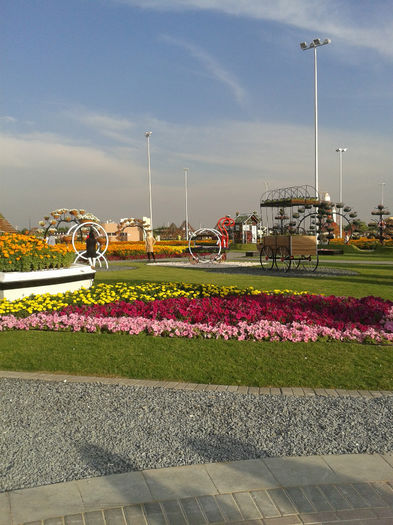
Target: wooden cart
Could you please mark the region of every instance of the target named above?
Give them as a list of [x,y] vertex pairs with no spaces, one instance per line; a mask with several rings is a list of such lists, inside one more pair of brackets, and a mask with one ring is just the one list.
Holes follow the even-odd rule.
[[261,265],[264,270],[270,270],[274,268],[278,270],[287,272],[291,269],[303,269],[311,272],[315,271],[318,266],[319,261],[316,236],[310,235],[270,235],[264,237],[262,243],[257,246],[260,253],[260,259]]

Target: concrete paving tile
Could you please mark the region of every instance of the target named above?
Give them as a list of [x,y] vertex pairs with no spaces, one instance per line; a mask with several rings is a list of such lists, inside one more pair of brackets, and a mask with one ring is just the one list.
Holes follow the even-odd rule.
[[197,384],[195,388],[196,391],[205,391],[209,385],[207,384]]
[[363,481],[369,482],[383,480],[393,480],[393,467],[388,464],[379,454],[347,454],[345,455],[326,455],[322,457],[339,478],[340,477],[342,482],[346,481],[350,482]]
[[259,459],[247,460],[225,463],[209,464],[205,465],[206,469],[215,485],[220,493],[234,492],[239,491],[247,491],[273,487],[278,486],[277,482],[269,471],[263,461]]
[[317,512],[328,511],[332,510],[332,508],[324,494],[320,491],[318,487],[314,486],[307,486],[303,488],[304,493]]
[[319,524],[322,522],[337,522],[338,518],[337,514],[333,511],[319,511],[319,512],[307,514],[300,514],[301,521],[305,524]]
[[358,391],[360,395],[360,396],[364,398],[369,399],[373,398],[372,393],[371,395],[370,391],[366,390],[360,390]]
[[316,395],[319,396],[324,396],[326,397],[328,395],[325,389],[320,388],[316,388],[315,391]]
[[393,508],[393,490],[387,483],[381,482],[376,482],[372,483],[373,488],[375,489],[385,502],[385,504]]
[[334,483],[341,480],[328,466],[320,456],[308,456],[305,457],[264,458],[263,461],[272,473],[281,486],[298,486],[325,483]]
[[0,493],[0,525],[9,525],[11,522],[11,512],[9,496],[7,493]]
[[255,395],[259,395],[259,387],[249,387],[249,392],[247,393]]
[[348,484],[343,484],[338,487],[340,491],[343,495],[350,503],[354,508],[363,508],[370,507],[370,505],[355,489],[352,485]]
[[393,454],[385,454],[381,456],[383,457],[383,458],[393,469]]
[[264,490],[258,491],[252,491],[251,494],[263,517],[273,517],[280,516],[280,512],[274,504],[268,493],[268,491]]
[[94,511],[90,512],[87,512],[83,514],[85,522],[86,525],[105,525],[105,524],[102,511]]
[[305,395],[305,394],[302,388],[298,387],[292,387],[293,394],[297,397],[304,397]]
[[201,508],[209,523],[213,523],[220,522],[224,521],[224,518],[221,513],[217,503],[214,496],[199,496],[197,498],[199,505]]
[[271,388],[270,389],[270,394],[273,395],[281,395],[281,390],[282,389],[273,387]]
[[234,499],[231,494],[222,494],[215,497],[216,501],[217,502],[221,512],[224,517],[226,521],[242,521],[242,516],[238,507]]
[[82,514],[72,514],[74,515],[69,515],[64,517],[64,524],[67,525],[84,525],[83,517]]
[[291,515],[296,513],[296,509],[286,493],[283,488],[278,488],[274,489],[271,489],[267,491],[270,497],[282,515]]
[[180,501],[181,506],[189,524],[192,525],[199,525],[204,524],[207,522],[198,503],[196,498],[185,498]]
[[166,521],[160,505],[158,502],[150,502],[152,503],[147,503],[143,505],[144,507],[146,518],[149,525],[166,525]]
[[[162,508],[163,508],[166,518],[170,525],[186,525],[186,521],[179,503],[177,500],[168,500],[160,503]],[[132,525],[135,523],[132,521]]]
[[336,486],[332,485],[320,485],[319,488],[321,492],[325,495],[333,509],[338,510],[350,509],[353,506],[345,498],[341,493]]
[[304,492],[301,487],[288,487],[284,489],[286,493],[289,497],[296,509],[298,513],[308,513],[313,512],[316,510],[310,502],[306,496]]
[[237,392],[237,391],[239,387],[236,385],[229,385],[227,391],[232,392]]
[[259,390],[259,394],[262,395],[270,395],[271,393],[271,389],[267,387],[260,387]]
[[262,516],[257,507],[250,493],[246,492],[242,492],[233,494],[235,500],[239,508],[244,519],[249,520],[261,519]]
[[288,396],[292,396],[294,395],[293,392],[292,388],[288,387],[282,387],[281,389],[281,393],[284,395]]
[[248,394],[249,390],[249,387],[247,386],[239,386],[237,392],[241,394]]
[[129,472],[131,473],[117,474],[95,478],[79,480],[76,482],[80,491],[86,510],[92,510],[96,508],[103,508],[134,504],[149,501],[153,499],[149,489],[141,472]]
[[286,516],[274,518],[265,518],[264,521],[264,525],[296,525],[301,524],[300,520],[297,516],[293,515],[291,516]]
[[154,499],[159,500],[189,497],[203,495],[211,495],[217,493],[217,489],[210,478],[208,473],[203,465],[191,465],[193,466],[165,468],[154,470],[147,470],[142,473]]
[[123,513],[121,508],[111,508],[113,509],[108,509],[103,511],[106,524],[107,525],[126,525],[126,524]]
[[376,518],[376,514],[374,513],[372,509],[352,509],[348,510],[336,511],[338,517],[342,520],[356,520],[372,518]]
[[228,389],[228,385],[218,385],[217,391],[221,392],[223,391],[227,391]]
[[354,483],[352,485],[363,498],[369,503],[371,507],[383,507],[387,505],[382,498],[374,488],[370,484],[366,483]]
[[370,391],[371,395],[374,397],[381,397],[383,396],[381,392],[379,391]]
[[336,390],[334,389],[325,389],[326,392],[329,397],[338,397],[338,394]]
[[314,389],[307,387],[303,387],[303,390],[306,396],[315,396],[316,394]]
[[64,523],[62,517],[58,517],[56,518],[50,518],[43,521],[44,525],[64,525]]
[[11,508],[11,513],[15,522],[20,523],[42,519],[46,519],[61,515],[73,514],[84,510],[82,500],[75,481],[39,487],[14,491],[9,493]]
[[[393,508],[387,507],[382,507],[384,508],[378,507],[376,508],[373,509],[373,510],[378,517],[388,518],[387,517],[393,518]],[[393,519],[392,522],[393,524]]]
[[123,507],[123,512],[125,516],[127,524],[128,525],[146,525],[146,521],[144,515],[143,510],[141,505],[131,505],[129,506]]

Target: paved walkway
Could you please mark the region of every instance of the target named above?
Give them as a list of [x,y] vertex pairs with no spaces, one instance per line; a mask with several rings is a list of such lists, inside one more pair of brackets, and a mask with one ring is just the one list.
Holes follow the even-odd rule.
[[[34,488],[17,490],[0,494],[0,525],[28,524],[33,525],[138,525],[225,523],[257,523],[267,525],[321,524],[330,525],[393,525],[393,454],[392,454],[360,454],[275,458],[269,458],[149,470],[79,480]],[[0,372],[0,377],[77,382],[85,381],[195,390],[230,390],[240,393],[291,395],[348,395],[370,397],[389,395],[393,392],[332,390],[299,388],[261,389],[254,387],[230,387],[222,385],[204,385],[112,378],[85,377],[38,373]]]

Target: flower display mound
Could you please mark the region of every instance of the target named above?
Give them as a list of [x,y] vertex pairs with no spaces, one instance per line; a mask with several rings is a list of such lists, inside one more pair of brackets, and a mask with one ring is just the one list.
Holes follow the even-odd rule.
[[[120,241],[118,242],[110,242],[107,250],[106,255],[109,260],[144,259],[147,257],[145,243],[138,241]],[[178,245],[170,245],[161,243],[159,244],[155,244],[154,251],[156,258],[166,258],[183,257],[188,255],[188,251],[186,246]],[[86,248],[83,242],[75,242],[76,246],[78,250],[82,250]]]
[[168,319],[179,320],[192,324],[199,323],[214,325],[221,323],[234,326],[242,322],[250,324],[265,320],[278,322],[282,324],[297,322],[306,324],[310,326],[318,325],[341,330],[350,328],[365,331],[370,327],[379,328],[387,319],[393,307],[393,303],[374,297],[367,297],[359,299],[348,297],[305,295],[258,294],[252,295],[217,297],[211,297],[192,299],[186,297],[157,300],[148,303],[138,300],[131,303],[119,301],[104,305],[87,305],[79,306],[71,305],[60,312],[67,315],[73,313],[89,317],[99,318],[140,317],[156,320]]
[[32,271],[56,268],[64,268],[71,265],[75,256],[72,247],[63,245],[48,246],[44,239],[29,235],[15,234],[5,234],[0,236],[0,271],[8,272]]

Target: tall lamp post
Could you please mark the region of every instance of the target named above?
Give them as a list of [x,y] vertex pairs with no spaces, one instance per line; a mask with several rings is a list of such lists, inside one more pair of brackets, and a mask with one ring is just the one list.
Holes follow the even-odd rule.
[[382,185],[381,186],[381,205],[385,204],[384,203],[384,186],[387,184],[384,182],[382,182],[378,184]]
[[301,50],[305,50],[312,49],[314,50],[314,106],[315,128],[315,180],[316,198],[319,199],[319,188],[318,157],[318,96],[317,89],[318,91],[317,72],[317,47],[331,43],[331,40],[327,38],[322,41],[318,38],[315,38],[309,45],[305,42],[300,43]]
[[149,195],[150,217],[150,226],[151,232],[153,235],[153,227],[152,206],[152,201],[151,180],[151,176],[150,155],[150,137],[152,133],[151,131],[145,131],[145,136],[147,140],[147,151],[148,173],[148,179]]
[[[342,164],[342,154],[347,151],[347,148],[337,148],[336,150],[339,154],[339,202],[342,203],[343,201],[342,180],[342,175],[343,171]],[[342,238],[343,231],[342,224],[342,217],[340,214],[339,219],[339,232],[340,238]]]
[[185,211],[186,231],[186,239],[188,242],[189,238],[189,228],[188,209],[188,173],[189,169],[188,168],[184,168],[185,184]]

